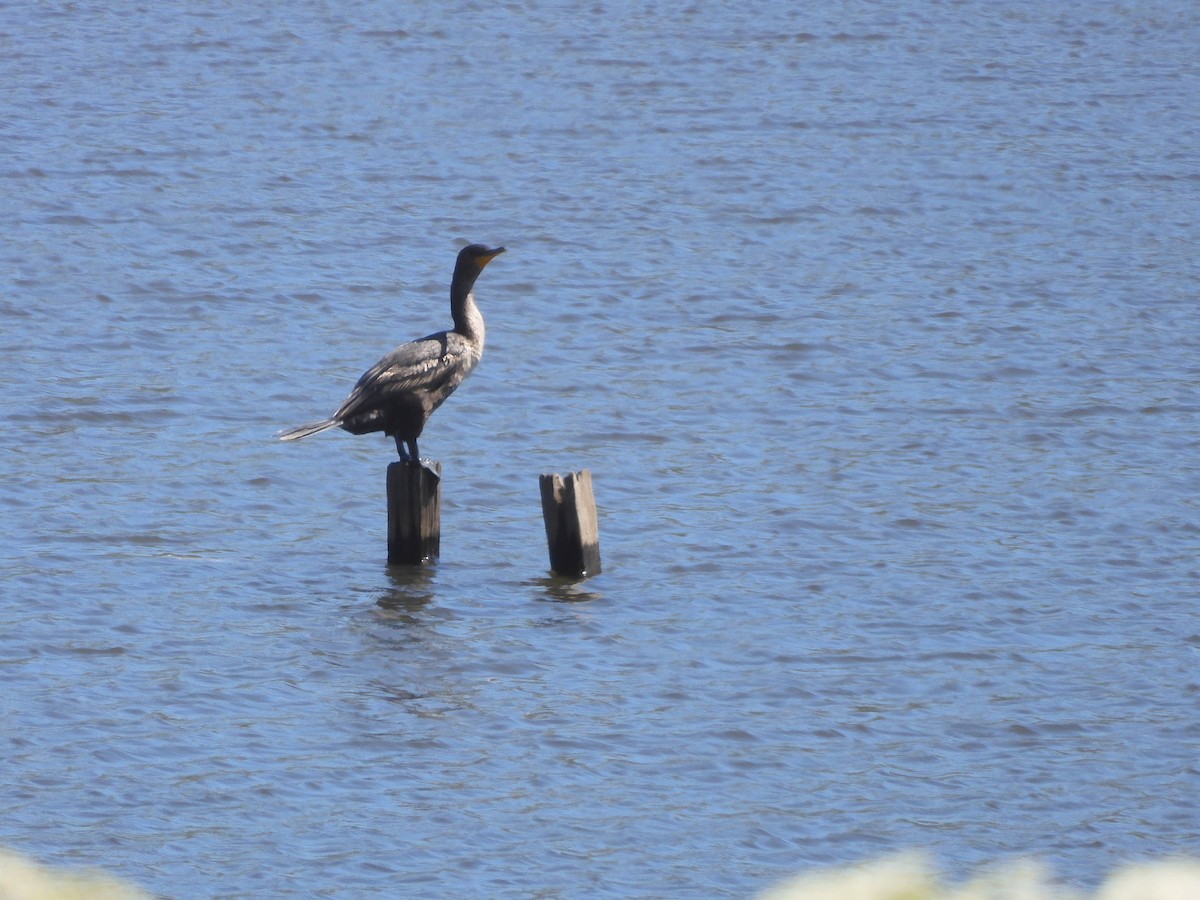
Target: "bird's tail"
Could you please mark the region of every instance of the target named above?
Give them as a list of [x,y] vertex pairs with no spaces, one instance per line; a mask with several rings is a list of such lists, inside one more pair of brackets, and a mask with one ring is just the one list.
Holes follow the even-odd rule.
[[329,429],[339,425],[340,421],[336,419],[328,419],[308,424],[276,433],[277,438],[282,441],[294,441]]

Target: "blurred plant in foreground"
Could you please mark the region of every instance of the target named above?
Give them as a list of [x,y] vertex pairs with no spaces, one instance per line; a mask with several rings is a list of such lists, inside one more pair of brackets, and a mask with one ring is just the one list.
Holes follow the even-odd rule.
[[[1200,862],[1180,859],[1131,865],[1115,873],[1092,895],[1053,882],[1043,867],[1033,863],[1019,862],[994,869],[963,884],[953,886],[942,884],[933,868],[921,856],[906,855],[794,877],[761,894],[758,900],[1200,900]],[[102,873],[54,870],[0,848],[0,900],[152,900],[151,895]]]
[[0,849],[0,900],[152,900],[151,895],[102,873],[56,870],[45,867],[13,852]]
[[1200,900],[1200,862],[1188,860],[1169,860],[1132,865],[1115,872],[1092,896],[1054,882],[1045,869],[1036,863],[1019,862],[995,868],[960,885],[944,885],[927,861],[920,856],[904,855],[858,865],[801,875],[778,884],[760,896],[759,900]]

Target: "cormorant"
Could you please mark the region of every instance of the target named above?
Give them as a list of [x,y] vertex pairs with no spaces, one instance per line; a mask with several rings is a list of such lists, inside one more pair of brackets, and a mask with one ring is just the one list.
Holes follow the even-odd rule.
[[506,248],[490,249],[480,244],[472,244],[459,251],[451,285],[451,311],[454,327],[399,346],[386,355],[361,377],[345,401],[330,418],[278,433],[279,440],[296,440],[337,426],[353,434],[381,432],[394,438],[401,460],[420,464],[417,442],[429,417],[462,382],[478,364],[482,355],[485,338],[484,321],[475,303],[473,287],[483,268]]

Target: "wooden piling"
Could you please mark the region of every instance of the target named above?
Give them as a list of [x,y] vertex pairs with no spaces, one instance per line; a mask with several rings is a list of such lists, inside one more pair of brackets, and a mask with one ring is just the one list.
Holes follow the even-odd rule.
[[408,462],[396,462],[389,465],[387,471],[388,521],[388,564],[418,564],[438,557],[440,549],[441,462],[432,462],[433,471],[420,464]]
[[543,514],[549,550],[551,569],[557,574],[568,577],[585,577],[598,574],[601,570],[597,517],[590,470],[584,470],[564,476],[557,474],[542,474],[539,479]]

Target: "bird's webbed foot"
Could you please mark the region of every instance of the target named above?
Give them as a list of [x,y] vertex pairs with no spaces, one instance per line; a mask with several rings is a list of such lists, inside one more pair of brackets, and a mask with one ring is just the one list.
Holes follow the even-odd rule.
[[398,436],[394,436],[396,446],[401,462],[424,468],[440,480],[440,476],[435,468],[436,462],[431,459],[420,459],[416,441],[406,441]]
[[437,471],[436,467],[436,461],[431,459],[422,459],[419,453],[416,439],[408,442],[408,454],[407,459],[411,464],[420,466],[440,480],[440,476]]

